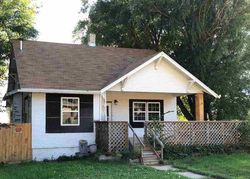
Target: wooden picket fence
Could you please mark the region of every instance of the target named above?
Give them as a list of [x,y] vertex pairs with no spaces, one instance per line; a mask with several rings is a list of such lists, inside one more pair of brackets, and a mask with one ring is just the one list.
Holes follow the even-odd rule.
[[240,134],[238,130],[240,126],[245,123],[241,121],[209,121],[201,122],[197,121],[183,122],[166,122],[145,122],[145,131],[146,137],[150,138],[152,134],[150,131],[154,130],[158,134],[162,142],[169,145],[211,145],[232,144],[238,144],[240,141]]
[[27,161],[32,159],[32,155],[31,136],[31,125],[30,123],[26,123],[24,124],[11,124],[5,125],[1,124],[0,127],[0,162],[12,162]]
[[99,149],[106,152],[112,152],[123,151],[127,149],[128,149],[128,124],[127,122],[119,121],[97,121],[99,122],[95,122],[96,136],[96,142],[98,149]]

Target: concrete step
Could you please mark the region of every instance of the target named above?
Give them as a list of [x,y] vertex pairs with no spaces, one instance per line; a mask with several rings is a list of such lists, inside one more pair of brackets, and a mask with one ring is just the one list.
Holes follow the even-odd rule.
[[144,150],[152,150],[151,146],[146,146],[145,145]]
[[152,149],[147,149],[149,150],[143,150],[142,156],[142,160],[144,165],[157,165],[159,164],[159,160],[157,156]]
[[158,162],[159,162],[159,159],[157,158],[143,158],[143,161],[146,162],[155,162],[153,161]]
[[155,165],[159,164],[159,160],[143,160],[143,164],[146,165]]
[[155,155],[156,157],[156,154],[152,151],[146,151],[148,152],[144,152],[141,154],[147,156],[150,155]]
[[143,155],[142,158],[145,159],[157,159],[159,158],[155,155]]
[[152,151],[148,150],[147,151],[143,151],[142,155],[154,155],[156,154]]

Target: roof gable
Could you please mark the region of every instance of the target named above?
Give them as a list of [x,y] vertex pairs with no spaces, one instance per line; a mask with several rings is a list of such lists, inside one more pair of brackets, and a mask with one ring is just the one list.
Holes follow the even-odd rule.
[[[188,79],[185,81],[191,81],[189,82],[193,83],[192,88],[197,88],[194,90],[198,90],[199,88],[203,91],[217,98],[221,97],[203,83],[189,72],[181,66],[170,57],[163,52],[161,52],[159,53],[148,60],[144,63],[138,66],[112,83],[111,83],[101,90],[103,92],[108,90],[112,88],[119,83],[127,79],[129,80],[129,78],[143,69],[144,69],[153,62],[160,59],[162,60],[163,59],[180,73],[186,77]],[[187,90],[191,90],[190,89],[186,89],[186,91],[187,93]],[[167,92],[165,91],[158,91],[161,92]],[[192,93],[192,91],[188,92],[190,93]],[[185,84],[186,86],[189,84]],[[168,92],[172,92],[174,91],[170,91]],[[145,79],[146,80],[150,78]],[[178,91],[175,92],[178,93]],[[153,79],[156,80],[158,79]],[[153,84],[156,85],[158,84]]]
[[137,72],[130,76],[123,82],[117,84],[107,91],[112,91],[135,92],[148,92],[165,93],[169,93],[178,95],[183,94],[189,94],[202,93],[203,89],[198,87],[194,84],[190,86],[190,78],[183,74],[179,72],[179,70],[175,68],[165,60],[162,60],[156,68],[156,63],[151,63],[146,66]]

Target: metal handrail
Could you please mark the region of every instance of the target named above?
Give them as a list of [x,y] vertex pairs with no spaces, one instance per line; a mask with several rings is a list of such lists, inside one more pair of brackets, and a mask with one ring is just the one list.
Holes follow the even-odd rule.
[[134,130],[130,124],[128,124],[128,126],[132,132],[133,134],[133,147],[134,145],[134,140],[135,136],[136,138],[139,142],[142,147],[144,148],[145,146],[141,140],[135,132]]
[[148,131],[152,133],[153,137],[153,146],[155,150],[156,144],[155,145],[156,141],[161,147],[161,158],[163,161],[163,157],[164,145],[163,143],[155,133],[154,131],[147,128]]
[[141,159],[142,161],[143,151],[143,150],[145,146],[141,140],[135,132],[131,125],[129,123],[128,125],[129,129],[132,131],[133,135],[133,145],[132,143],[133,147],[134,150],[135,146],[135,138],[139,141],[140,147],[140,153]]

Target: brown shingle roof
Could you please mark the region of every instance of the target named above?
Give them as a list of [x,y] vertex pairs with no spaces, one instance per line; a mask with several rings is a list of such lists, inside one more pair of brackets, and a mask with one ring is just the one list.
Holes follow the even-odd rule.
[[28,41],[23,41],[23,50],[20,52],[20,42],[15,40],[16,41],[12,41],[14,55],[16,60],[18,74],[20,86],[22,88],[32,88],[55,89],[80,90],[99,90],[135,68],[146,61],[156,53],[154,50],[135,49],[124,48],[104,47],[100,46],[94,47],[89,47],[84,45],[52,43],[48,42]]

